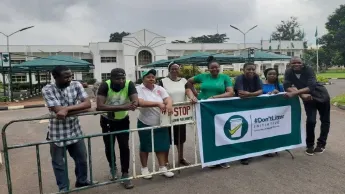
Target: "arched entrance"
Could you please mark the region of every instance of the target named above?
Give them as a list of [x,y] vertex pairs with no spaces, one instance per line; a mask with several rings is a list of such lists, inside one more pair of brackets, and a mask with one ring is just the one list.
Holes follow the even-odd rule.
[[[150,52],[146,50],[143,50],[139,52],[137,57],[138,61],[138,65],[139,67],[145,65],[152,63],[152,56],[151,52]],[[141,71],[137,71],[136,74],[136,79],[137,81],[140,77],[141,79]]]

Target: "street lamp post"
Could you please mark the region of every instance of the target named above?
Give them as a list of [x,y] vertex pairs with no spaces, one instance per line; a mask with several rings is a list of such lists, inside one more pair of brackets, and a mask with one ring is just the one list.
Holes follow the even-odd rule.
[[[8,96],[10,101],[12,101],[12,93],[11,89],[12,83],[12,67],[10,59],[9,62],[9,69],[8,74],[9,78],[8,91]],[[6,37],[7,41],[7,51],[9,54],[10,57],[9,42],[9,37],[10,37],[15,34],[22,31],[35,27],[33,26],[28,26],[30,27],[26,27],[16,31],[8,35],[2,32],[0,32],[2,34]]]
[[232,25],[230,25],[230,27],[235,29],[242,33],[244,36],[244,47],[246,50],[246,34],[250,31],[257,27],[259,25],[256,25],[251,28],[244,33],[243,31],[236,27]]

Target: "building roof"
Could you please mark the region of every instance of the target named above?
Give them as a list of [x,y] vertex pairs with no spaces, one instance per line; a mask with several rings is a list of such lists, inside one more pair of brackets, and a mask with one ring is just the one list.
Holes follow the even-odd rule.
[[69,56],[59,55],[55,55],[57,56],[48,56],[50,57],[36,59],[24,62],[20,64],[12,66],[15,68],[33,69],[38,70],[50,70],[56,66],[59,65],[64,65],[69,67],[70,69],[75,70],[79,70],[84,71],[82,70],[88,71],[88,70],[93,68],[93,65],[86,61]]

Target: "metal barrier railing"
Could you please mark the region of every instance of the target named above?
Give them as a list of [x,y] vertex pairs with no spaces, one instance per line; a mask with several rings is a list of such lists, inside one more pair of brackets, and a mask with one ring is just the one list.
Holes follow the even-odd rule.
[[[64,146],[64,153],[66,173],[65,175],[68,181],[68,167],[67,156],[66,141],[73,140],[82,140],[87,139],[88,166],[90,181],[93,184],[93,165],[91,147],[92,149],[91,138],[110,135],[111,141],[111,164],[112,162],[111,172],[113,180],[90,185],[85,187],[70,189],[70,185],[68,183],[68,191],[64,192],[57,192],[60,193],[68,193],[105,185],[143,177],[145,175],[137,175],[136,170],[136,156],[134,151],[136,146],[136,142],[133,133],[145,130],[151,130],[152,152],[151,151],[153,172],[149,174],[152,175],[161,174],[155,170],[154,133],[154,129],[165,127],[170,127],[172,141],[170,142],[174,142],[174,131],[173,129],[174,125],[172,121],[172,114],[170,117],[170,124],[158,126],[152,126],[143,128],[131,129],[113,132],[88,135],[84,135],[79,137],[60,140],[36,142],[32,143],[20,144],[8,146],[7,141],[6,130],[8,126],[14,123],[48,119],[54,118],[51,116],[45,116],[33,118],[13,120],[5,124],[2,129],[2,136],[4,153],[4,157],[7,181],[8,189],[9,194],[13,194],[9,156],[9,150],[17,149],[27,147],[35,147],[36,153],[37,169],[39,193],[43,194],[43,187],[41,167],[40,148],[41,145],[63,142]],[[114,180],[115,172],[114,159],[115,161],[114,150],[114,143],[113,139],[115,135],[121,133],[130,133],[132,142],[132,169],[133,175],[127,178]],[[167,171],[176,171],[202,165],[198,163],[197,148],[197,135],[195,117],[195,107],[184,101],[183,103],[175,103],[174,106],[178,106],[187,105],[192,107],[192,111],[193,117],[192,121],[179,122],[179,124],[193,124],[194,142],[194,163],[188,166],[180,166],[176,167],[175,156],[175,148],[174,143],[171,146],[172,151],[173,167]],[[83,113],[73,116],[99,115],[97,114],[107,113],[104,111],[92,112]]]

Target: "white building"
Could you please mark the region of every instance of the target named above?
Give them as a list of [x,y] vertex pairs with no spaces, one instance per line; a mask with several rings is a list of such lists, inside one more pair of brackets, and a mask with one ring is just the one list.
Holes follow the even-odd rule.
[[[11,54],[11,60],[12,64],[17,64],[27,60],[31,60],[37,57],[46,57],[50,55],[67,55],[76,57],[87,61],[95,65],[95,69],[88,73],[82,73],[74,72],[74,79],[79,80],[93,77],[100,81],[109,78],[111,69],[118,67],[126,69],[128,78],[134,81],[138,79],[142,70],[140,67],[149,63],[163,59],[170,59],[193,53],[199,51],[217,53],[233,54],[234,52],[244,48],[244,44],[228,43],[217,43],[213,44],[209,43],[205,44],[197,43],[183,43],[179,44],[167,43],[165,37],[144,29],[129,35],[123,38],[122,43],[105,42],[91,43],[88,45],[10,45],[10,52],[16,54]],[[247,48],[251,47],[261,49],[268,50],[271,44],[272,52],[293,56],[301,56],[303,51],[303,41],[293,41],[294,48],[291,48],[291,41],[281,41],[281,46],[278,51],[278,41],[272,41],[270,45],[268,40],[256,43],[246,43]],[[267,61],[265,62],[257,62],[258,67],[256,71],[260,72],[269,67],[276,67],[280,72],[284,72],[288,61]],[[13,77],[13,82],[30,82],[27,74],[15,74]],[[243,64],[222,65],[223,70],[233,70],[240,71]],[[167,76],[167,69],[158,69],[158,76]],[[0,52],[6,52],[6,45],[0,45]],[[47,75],[40,75],[42,83],[46,81]],[[38,76],[32,76],[33,83],[37,83]],[[52,78],[48,75],[48,81]]]

